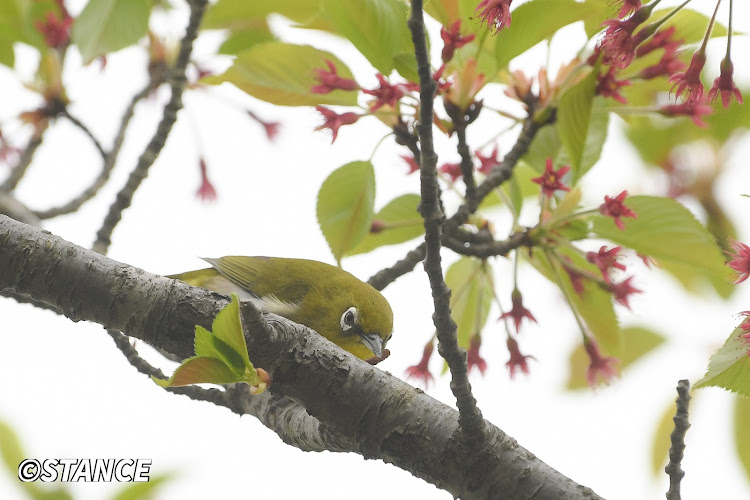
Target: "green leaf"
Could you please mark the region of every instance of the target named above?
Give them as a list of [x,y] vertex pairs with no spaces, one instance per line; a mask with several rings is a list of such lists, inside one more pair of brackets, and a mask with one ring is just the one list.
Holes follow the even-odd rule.
[[676,412],[676,405],[673,399],[665,408],[658,421],[658,425],[653,435],[651,449],[651,468],[652,474],[656,477],[664,476],[664,467],[667,462],[668,455],[671,444],[671,434],[674,428],[674,423],[673,418]]
[[575,2],[574,0],[533,0],[520,5],[512,11],[512,22],[510,27],[502,30],[497,34],[496,55],[498,68],[503,68],[514,58],[544,40],[549,38],[561,28],[577,21],[584,20],[591,16],[596,15],[600,9],[588,4]]
[[90,0],[73,24],[71,35],[72,40],[78,47],[84,60],[87,64],[97,57],[116,51],[134,44],[147,34],[151,3],[147,0]]
[[735,397],[734,426],[734,440],[739,458],[747,477],[750,478],[750,426],[747,425],[750,421],[750,399],[741,397]]
[[[623,371],[652,351],[662,344],[665,340],[663,336],[646,328],[634,326],[622,328],[622,354],[618,358],[620,362],[619,368]],[[579,344],[571,354],[569,361],[569,374],[566,386],[567,391],[589,387],[585,378],[585,373],[589,360],[583,345]]]
[[457,326],[457,334],[459,345],[466,348],[469,344],[471,336],[480,332],[486,323],[494,294],[494,288],[491,265],[486,261],[469,257],[462,257],[449,267],[445,276],[445,282],[452,292],[450,300],[451,312],[452,317]]
[[401,54],[413,52],[411,36],[407,26],[407,4],[399,0],[322,0],[324,18],[329,21],[335,33],[348,39],[370,62],[376,69],[386,76],[390,74],[395,67],[394,58]]
[[260,22],[264,23],[269,14],[277,13],[298,22],[304,21],[316,15],[320,10],[319,3],[308,0],[274,0],[273,2],[263,1],[231,0],[220,0],[207,8],[206,14],[201,25],[202,29],[227,29],[234,33],[256,28]]
[[[252,366],[249,360],[246,343],[241,323],[239,308],[239,299],[236,294],[232,294],[232,301],[219,312],[212,323],[212,335],[227,345],[239,355],[244,364]],[[219,347],[214,342],[214,346],[221,351],[226,352],[226,349]],[[237,361],[229,359],[233,366]],[[196,329],[196,345],[197,341],[198,329]],[[196,350],[196,354],[200,355]]]
[[592,37],[604,29],[602,25],[604,21],[613,17],[616,12],[611,1],[609,0],[584,0],[584,3],[592,9],[591,13],[584,21],[584,28],[588,38]]
[[688,209],[673,199],[664,197],[642,196],[632,196],[625,199],[625,205],[635,212],[637,218],[624,218],[626,230],[622,231],[616,227],[612,218],[599,215],[593,217],[593,232],[600,237],[605,238],[660,261],[677,263],[691,266],[695,271],[719,277],[730,276],[720,250],[713,236],[699,223]]
[[738,326],[732,333],[722,347],[711,357],[706,375],[694,385],[694,388],[713,386],[720,387],[744,396],[750,396],[750,341],[742,336],[746,332]]
[[364,239],[370,229],[373,218],[375,193],[375,176],[372,164],[368,161],[357,161],[346,164],[334,171],[323,183],[318,194],[317,207],[317,218],[322,232],[337,261],[350,252]]
[[326,94],[313,94],[310,90],[316,83],[314,78],[316,69],[327,69],[326,59],[334,63],[340,76],[344,78],[352,78],[351,72],[338,58],[329,52],[304,45],[297,45],[275,41],[264,43],[259,43],[238,54],[232,66],[223,74],[204,78],[202,82],[213,84],[229,82],[253,97],[278,105],[295,106],[325,104],[354,106],[357,102],[357,93],[339,90]]
[[424,234],[424,226],[422,216],[416,211],[421,200],[421,196],[414,194],[405,194],[394,199],[373,216],[373,223],[381,223],[384,227],[379,233],[368,232],[362,241],[346,255],[366,253],[378,247],[396,244],[408,241]]
[[[666,29],[673,26],[675,27],[675,32],[672,38],[675,40],[684,40],[688,44],[699,42],[704,38],[707,27],[711,19],[700,12],[685,8],[678,12],[663,25],[660,29]],[[721,37],[726,36],[728,32],[727,28],[720,23],[715,22],[711,37]],[[672,8],[658,9],[653,12],[651,18],[655,21],[660,19],[671,12]]]
[[[544,276],[559,287],[558,275],[559,275],[566,294],[570,299],[575,309],[583,320],[591,334],[598,340],[603,351],[608,354],[620,358],[622,346],[622,335],[612,302],[611,294],[589,280],[584,280],[584,292],[582,296],[575,292],[568,274],[556,261],[554,269],[542,250],[535,248],[530,259],[531,264]],[[578,252],[566,247],[560,247],[555,251],[568,258],[573,268],[586,270],[592,273],[598,273],[597,268],[590,263]]]
[[154,476],[150,476],[148,482],[135,482],[121,489],[111,500],[145,500],[155,498],[157,498],[154,491],[163,484],[173,479],[173,474],[161,474]]
[[226,343],[204,328],[196,324],[194,347],[196,356],[201,357],[210,357],[218,359],[224,362],[240,375],[244,373],[246,364],[240,353]]
[[[596,73],[592,70],[585,78],[570,88],[561,96],[557,113],[557,127],[559,135],[572,171],[573,185],[580,178],[583,173],[584,155],[586,151],[592,115],[592,110],[597,82]],[[591,162],[592,157],[596,161],[601,151],[603,140],[600,132],[592,134],[591,149],[598,145],[598,154],[591,152],[587,161]],[[606,130],[603,137],[606,138]]]
[[153,381],[162,387],[175,387],[201,383],[223,384],[239,382],[238,376],[233,369],[221,360],[211,357],[199,357],[195,356],[187,359],[177,368],[172,376],[167,380],[159,379],[152,376]]
[[556,159],[562,148],[562,144],[559,132],[557,126],[544,126],[536,135],[532,141],[527,152],[521,159],[530,166],[538,174],[545,171],[546,163],[547,158]]
[[233,33],[223,42],[219,49],[219,53],[224,54],[235,55],[258,44],[273,41],[275,38],[266,25],[257,28],[240,31]]

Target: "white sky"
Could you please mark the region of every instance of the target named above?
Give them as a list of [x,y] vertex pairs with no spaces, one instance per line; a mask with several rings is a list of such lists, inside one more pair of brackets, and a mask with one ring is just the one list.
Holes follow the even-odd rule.
[[[345,499],[408,498],[447,498],[451,496],[397,468],[349,454],[307,454],[286,445],[253,418],[165,392],[132,369],[100,326],[65,319],[0,297],[3,348],[0,352],[0,418],[15,427],[30,458],[152,458],[152,476],[173,471],[176,478],[162,487],[159,498],[231,497],[235,495]],[[197,257],[239,254],[302,257],[334,262],[314,218],[317,189],[331,170],[352,160],[367,159],[387,129],[372,117],[342,129],[333,147],[326,132],[311,132],[321,119],[312,108],[276,108],[224,87],[210,91],[230,96],[266,118],[284,124],[278,142],[268,143],[258,126],[222,101],[198,92],[188,92],[179,123],[116,230],[109,257],[158,273],[168,274],[202,267]],[[550,465],[609,499],[662,498],[667,488],[667,475],[651,476],[649,462],[652,434],[681,377],[696,381],[703,373],[709,356],[738,322],[735,313],[749,308],[750,285],[741,288],[729,302],[684,296],[673,281],[630,260],[637,287],[647,292],[632,298],[632,313],[617,306],[624,324],[650,324],[670,339],[663,347],[632,367],[617,384],[591,392],[563,393],[568,355],[580,338],[574,321],[554,289],[528,269],[521,269],[521,289],[539,324],[525,326],[519,340],[523,351],[536,357],[531,376],[510,381],[506,369],[505,334],[491,312],[481,351],[490,365],[485,377],[472,376],[473,389],[485,416]],[[684,468],[683,497],[687,499],[747,497],[750,489],[733,452],[729,394],[711,388],[698,393],[693,402]],[[144,83],[145,51],[132,49],[110,56],[103,74],[96,65],[80,70],[76,51],[69,51],[67,82],[72,111],[92,128],[107,148],[125,104]],[[99,172],[100,158],[86,138],[62,120],[50,132],[16,195],[34,209],[65,202]],[[108,207],[152,133],[167,94],[163,89],[154,100],[141,103],[110,184],[78,213],[47,222],[44,229],[89,248]],[[385,289],[396,319],[391,358],[378,367],[399,377],[420,358],[422,347],[431,334],[431,300],[425,274],[418,269]],[[585,179],[589,205],[626,187],[632,193],[654,193],[659,184],[640,167],[635,151],[622,140],[612,136],[597,167]],[[746,239],[750,232],[744,224],[750,180],[744,161],[750,150],[747,140],[734,148],[719,196]],[[377,209],[399,194],[419,191],[417,176],[404,177],[405,167],[392,140],[386,140],[376,153]],[[8,70],[1,68],[0,85],[5,97],[0,116],[6,134],[22,143],[27,131],[5,123],[37,103]],[[334,50],[366,85],[374,83],[374,73],[355,51],[330,38],[283,28],[286,39]],[[344,260],[344,267],[363,279],[403,256],[414,242]],[[206,205],[194,197],[199,181],[195,135],[185,114],[193,117],[219,199]],[[582,39],[582,30],[574,27],[554,39],[551,59],[555,65],[570,57]],[[112,497],[121,484],[67,484],[80,500]],[[737,83],[750,84],[750,67],[740,61],[750,48],[747,39],[735,38]],[[507,261],[495,262],[500,297],[507,303],[511,286]],[[750,32],[750,9],[746,2],[735,2],[735,29]],[[535,73],[547,53],[539,47],[514,65]],[[24,498],[6,471],[0,472],[0,497]],[[447,404],[454,404],[445,376],[427,391]],[[20,73],[28,76],[35,66],[29,50],[17,48]],[[495,131],[478,126],[469,133],[473,145],[483,144]],[[441,162],[457,160],[453,140],[440,143]],[[144,356],[168,370],[173,366],[141,344]],[[718,41],[707,70],[717,74],[722,48]],[[179,35],[184,17],[159,26]],[[197,54],[208,54],[213,41],[207,39],[197,47]],[[507,153],[513,137],[500,139],[501,153]],[[700,1],[694,6],[708,11],[714,2]],[[434,357],[431,371],[439,373],[442,361]],[[433,37],[433,50],[440,51],[439,38]],[[496,213],[499,229],[506,214]],[[446,250],[445,261],[456,259]]]

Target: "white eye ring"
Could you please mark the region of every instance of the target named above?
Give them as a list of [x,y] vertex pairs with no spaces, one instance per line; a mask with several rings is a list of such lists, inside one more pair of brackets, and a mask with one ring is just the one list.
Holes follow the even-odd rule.
[[345,311],[342,316],[340,320],[340,325],[343,331],[347,331],[354,327],[358,322],[358,312],[357,308],[352,306]]

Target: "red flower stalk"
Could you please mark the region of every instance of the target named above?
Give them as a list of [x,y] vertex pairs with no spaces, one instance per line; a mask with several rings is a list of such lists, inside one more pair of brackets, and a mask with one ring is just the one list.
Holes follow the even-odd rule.
[[461,178],[463,174],[461,168],[460,163],[445,163],[438,168],[439,171],[446,174],[450,177],[452,182],[456,182],[460,178]]
[[708,100],[712,102],[720,95],[723,107],[727,108],[734,97],[741,105],[743,101],[741,93],[734,83],[733,78],[733,64],[728,57],[722,60],[720,67],[720,76],[715,79],[708,95]]
[[624,271],[626,270],[626,266],[617,261],[618,253],[622,248],[618,246],[608,250],[606,246],[601,246],[598,252],[587,252],[586,259],[593,264],[596,265],[604,277],[605,281],[610,282],[609,275],[610,269],[615,268]]
[[619,362],[616,358],[603,356],[598,347],[596,341],[590,338],[584,338],[584,347],[590,359],[590,363],[586,373],[586,378],[589,385],[593,388],[601,381],[607,384],[618,375],[617,370],[617,366]]
[[750,275],[750,247],[744,243],[731,239],[730,242],[732,251],[727,253],[732,259],[726,264],[739,274],[733,284],[739,284],[746,280]]
[[207,168],[205,160],[201,157],[199,160],[199,164],[201,176],[201,184],[197,192],[197,196],[202,200],[207,201],[213,201],[217,198],[217,194],[215,189],[209,180],[207,176]]
[[476,334],[471,337],[469,349],[467,352],[467,363],[469,372],[476,367],[479,371],[483,376],[487,367],[486,361],[480,356],[479,352],[481,345],[481,335]]
[[522,295],[518,289],[514,289],[511,296],[512,302],[512,309],[509,311],[502,314],[498,320],[509,318],[513,319],[516,328],[516,332],[519,332],[522,319],[527,318],[532,321],[537,322],[531,312],[523,306]]
[[686,71],[674,74],[669,80],[673,85],[671,90],[677,97],[687,93],[686,101],[692,106],[701,102],[703,96],[704,88],[700,76],[706,61],[705,50],[701,49],[693,54],[689,67]]
[[430,382],[435,380],[428,367],[430,358],[434,349],[433,343],[430,342],[425,345],[421,360],[415,365],[408,367],[405,372],[408,378],[414,378],[422,381],[427,388]]
[[440,35],[444,43],[444,46],[441,53],[442,60],[445,64],[452,59],[456,50],[471,42],[475,39],[475,34],[463,35],[460,34],[460,20],[456,20],[448,30],[444,25],[441,29]]
[[524,355],[520,352],[518,344],[516,340],[510,337],[508,337],[506,344],[510,354],[510,358],[506,365],[509,371],[511,379],[515,378],[516,371],[519,370],[528,376],[529,372],[527,361],[529,359],[536,359],[532,356],[528,355]]
[[415,158],[412,156],[400,155],[401,158],[407,163],[409,167],[409,172],[408,170],[407,175],[411,174],[420,170],[420,166],[417,162]]
[[73,19],[65,8],[63,0],[57,0],[60,11],[60,17],[51,11],[47,12],[45,21],[37,21],[35,24],[36,29],[43,35],[46,45],[51,48],[57,49],[63,47],[69,43],[70,39],[70,30],[73,23]]
[[606,74],[598,74],[598,84],[596,90],[596,94],[605,97],[610,97],[623,104],[627,103],[626,98],[619,92],[620,88],[631,85],[630,80],[615,80],[617,69],[615,66],[610,66]]
[[632,210],[625,206],[623,202],[627,196],[627,191],[623,191],[614,198],[605,195],[605,201],[599,208],[600,213],[613,218],[616,226],[621,230],[625,230],[625,226],[621,218],[626,217],[637,218],[637,216]]
[[274,141],[278,133],[281,125],[277,122],[267,122],[263,120],[257,115],[251,111],[247,110],[248,115],[256,122],[263,126],[266,135],[269,140]]
[[620,20],[629,15],[642,6],[641,0],[616,0],[610,5],[614,5],[616,9],[618,5],[620,5],[620,9],[617,16]]
[[712,109],[703,100],[691,105],[691,102],[686,101],[678,105],[666,105],[661,107],[658,111],[661,115],[669,117],[676,116],[685,116],[690,117],[694,124],[700,127],[706,127],[707,125],[702,119],[703,116],[712,114]]
[[321,125],[315,128],[315,130],[322,130],[327,128],[332,131],[332,143],[336,140],[339,128],[342,126],[355,123],[361,116],[353,112],[347,112],[340,115],[329,109],[322,106],[316,106],[316,110],[322,114],[325,122]]
[[320,83],[311,87],[310,92],[318,94],[326,94],[336,90],[352,91],[360,88],[355,80],[341,77],[337,73],[337,69],[334,63],[329,60],[324,61],[328,67],[328,70],[318,68],[313,71],[316,73],[316,78]]
[[530,179],[535,183],[539,184],[541,186],[543,194],[548,197],[552,196],[556,190],[570,191],[570,188],[562,183],[562,177],[570,170],[570,166],[561,166],[558,170],[553,170],[552,158],[547,158],[545,172],[539,177]]
[[475,13],[479,12],[478,16],[481,20],[480,26],[487,22],[488,28],[493,29],[497,32],[511,25],[511,19],[510,6],[513,0],[482,0],[475,9]]
[[617,284],[611,283],[609,285],[609,290],[614,296],[615,301],[630,309],[629,300],[630,295],[641,293],[643,291],[632,286],[631,281],[633,278],[632,276]]
[[480,162],[482,164],[478,169],[478,171],[486,175],[496,166],[502,163],[498,158],[498,146],[494,145],[491,155],[485,156],[478,151],[474,154]]
[[376,99],[369,103],[371,111],[373,112],[385,105],[395,107],[400,98],[404,96],[404,90],[402,85],[391,85],[382,74],[378,73],[376,76],[379,82],[379,87],[371,90],[363,90],[364,93],[374,96]]

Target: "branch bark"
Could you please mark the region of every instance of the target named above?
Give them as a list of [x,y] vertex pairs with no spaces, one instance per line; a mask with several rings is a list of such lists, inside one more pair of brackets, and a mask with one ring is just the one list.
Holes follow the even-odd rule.
[[[393,464],[463,499],[486,498],[599,498],[596,494],[552,469],[492,424],[485,421],[486,441],[481,448],[469,449],[461,444],[458,412],[389,374],[360,361],[307,328],[271,314],[262,315],[273,335],[267,335],[251,321],[245,323],[249,354],[253,363],[267,370],[272,377],[271,395],[258,397],[230,387],[235,411],[256,414],[265,425],[288,438],[284,440],[303,449],[326,449],[351,452]],[[194,325],[209,326],[217,312],[229,302],[225,296],[142,271],[77,246],[34,227],[0,215],[0,288],[50,305],[74,321],[95,321],[110,329],[120,330],[182,359],[193,354]]]

